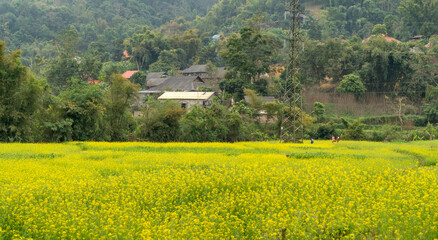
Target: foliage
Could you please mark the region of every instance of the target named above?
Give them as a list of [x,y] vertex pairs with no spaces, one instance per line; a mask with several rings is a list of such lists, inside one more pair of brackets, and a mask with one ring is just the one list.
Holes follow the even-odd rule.
[[344,76],[337,89],[341,92],[344,93],[351,93],[358,97],[362,96],[366,91],[366,89],[363,84],[359,76],[353,74],[349,74],[349,75]]
[[67,117],[68,106],[72,105],[67,104],[66,100],[50,95],[46,95],[43,100],[43,109],[39,111],[37,116],[38,120],[38,124],[36,132],[35,140],[38,142],[63,142],[72,140],[72,126],[74,122],[73,119]]
[[229,112],[224,107],[217,104],[215,104],[210,107],[193,106],[187,114],[185,114],[181,121],[181,128],[182,134],[181,138],[183,141],[194,142],[209,142],[232,141],[238,140],[241,123],[240,116]]
[[131,63],[127,62],[104,62],[100,71],[100,75],[104,77],[106,81],[110,82],[109,81],[109,78],[114,74],[122,74],[127,71],[130,70],[135,69],[135,65]]
[[0,142],[26,141],[30,141],[32,136],[31,128],[36,111],[41,107],[41,103],[40,99],[44,91],[45,86],[44,82],[36,79],[20,61],[20,51],[13,52],[9,55],[6,54],[6,50],[5,43],[0,41]]
[[427,120],[428,122],[434,124],[438,123],[438,103],[429,103],[431,104],[426,104],[424,110],[425,116],[426,114]]
[[257,94],[254,90],[248,89],[244,89],[245,96],[249,97],[248,98],[248,103],[250,106],[251,107],[258,111],[259,110],[262,108],[263,101]]
[[245,27],[240,30],[239,34],[234,34],[227,40],[226,45],[227,49],[222,51],[220,55],[224,59],[229,70],[232,74],[232,76],[238,76],[247,83],[253,83],[258,80],[259,80],[261,75],[270,71],[269,69],[276,51],[278,44],[278,40],[255,29],[250,27]]
[[335,127],[333,123],[329,122],[330,123],[321,123],[316,125],[316,131],[312,133],[310,133],[311,137],[315,139],[326,140],[331,139],[332,136],[339,136],[338,132],[337,132]]
[[420,35],[430,36],[436,33],[438,30],[437,26],[438,24],[436,17],[438,13],[438,6],[436,0],[409,0],[400,2],[399,10],[404,23],[408,29],[412,31],[413,35]]
[[342,138],[348,140],[365,140],[366,138],[366,136],[364,130],[365,124],[361,123],[361,121],[359,120],[355,120],[351,122],[347,121],[345,118],[341,118],[343,125],[344,123],[345,128],[342,134]]
[[110,137],[111,137],[111,141],[124,141],[128,140],[130,135],[136,127],[132,112],[132,107],[133,103],[137,100],[138,96],[138,86],[132,83],[128,80],[119,75],[116,74],[111,77],[110,81],[111,83],[108,92],[106,93],[107,103],[107,107],[106,116],[108,120]]
[[174,142],[180,140],[180,124],[179,122],[183,115],[184,115],[185,111],[180,105],[170,101],[166,102],[154,101],[147,101],[147,106],[144,110],[142,116],[139,117],[139,128],[136,135],[140,139],[149,141],[166,142]]
[[238,78],[234,78],[230,79],[226,78],[219,82],[219,86],[221,90],[230,94],[234,97],[235,102],[239,102],[239,101],[244,99],[244,89],[245,83],[242,79]]
[[124,43],[131,60],[135,63],[139,71],[148,69],[149,65],[157,61],[161,50],[163,50],[162,41],[161,36],[151,31],[146,27],[144,27],[143,32],[138,34],[133,34],[132,37],[125,40]]
[[[105,117],[106,105],[105,91],[102,85],[85,83],[76,79],[70,80],[70,86],[67,90],[63,91],[59,94],[59,100],[55,99],[47,101],[46,118],[44,122],[45,131],[49,138],[54,141],[65,141],[70,140],[69,134],[72,141],[91,141],[89,140],[99,141],[108,140],[108,123]],[[63,137],[59,133],[69,133]]]
[[312,114],[317,120],[319,122],[323,121],[325,117],[325,105],[323,103],[319,102],[314,102]]
[[144,71],[140,71],[135,73],[128,79],[133,83],[139,85],[141,87],[145,87],[146,83],[147,73],[143,72]]
[[385,24],[376,24],[373,29],[372,32],[372,34],[376,35],[387,34],[387,29]]

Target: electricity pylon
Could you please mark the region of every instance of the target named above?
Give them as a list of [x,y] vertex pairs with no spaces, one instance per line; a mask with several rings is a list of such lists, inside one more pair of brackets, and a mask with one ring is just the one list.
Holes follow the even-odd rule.
[[289,19],[289,28],[288,45],[287,47],[289,55],[286,81],[284,84],[284,93],[283,98],[284,106],[281,130],[281,140],[285,142],[291,142],[298,143],[303,142],[304,135],[303,118],[303,112],[302,110],[303,106],[302,85],[299,80],[298,75],[298,67],[297,65],[298,57],[301,51],[302,40],[300,35],[301,25],[303,15],[301,8],[300,0],[289,0],[285,14]]

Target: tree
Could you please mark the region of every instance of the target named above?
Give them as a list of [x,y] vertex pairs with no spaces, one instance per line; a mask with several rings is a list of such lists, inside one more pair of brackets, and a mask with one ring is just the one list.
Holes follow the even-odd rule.
[[182,68],[184,68],[194,63],[195,62],[197,62],[198,54],[201,50],[202,46],[202,41],[198,36],[198,31],[193,29],[191,30],[186,31],[182,34],[178,34],[174,35],[170,38],[169,39],[170,45],[175,49],[183,50],[185,54],[185,56],[184,61],[180,62],[182,63]]
[[414,34],[421,34],[429,37],[434,34],[438,32],[438,20],[436,17],[438,14],[438,0],[408,0],[401,2],[399,7],[400,15],[404,21],[405,26]]
[[393,110],[398,116],[400,124],[400,131],[403,131],[403,124],[404,124],[403,120],[404,112],[406,104],[405,105],[406,97],[398,96],[397,96],[394,98],[390,98],[387,96],[385,96],[385,99],[390,101],[390,105]]
[[226,119],[229,119],[234,129],[237,123],[235,122],[234,117],[230,118],[226,117],[228,112],[226,108],[215,103],[213,106],[205,108],[198,106],[194,106],[189,112],[185,114],[181,121],[182,140],[190,142],[215,142],[226,141],[230,130],[227,125]]
[[240,100],[244,99],[244,89],[245,83],[242,79],[236,78],[228,79],[226,78],[219,82],[219,88],[224,92],[231,94],[236,102],[240,101]]
[[13,52],[9,55],[6,55],[5,43],[0,41],[0,141],[4,142],[23,141],[32,141],[32,127],[35,114],[41,106],[40,100],[45,88],[44,82],[36,79],[20,61],[20,51]]
[[133,103],[138,97],[138,85],[132,83],[128,80],[124,78],[119,74],[113,74],[110,79],[111,84],[106,96],[108,100],[107,105],[107,117],[109,124],[109,130],[111,138],[111,141],[124,141],[128,140],[130,132],[131,134],[135,128],[135,123],[133,118],[132,109],[131,107]]
[[249,27],[245,27],[240,30],[239,34],[233,34],[228,40],[226,44],[227,49],[221,52],[220,55],[226,61],[226,66],[232,74],[234,76],[239,76],[247,83],[253,83],[261,78],[260,76],[270,71],[270,65],[271,65],[276,52],[279,46],[278,40],[254,29]]
[[145,87],[146,85],[147,74],[145,72],[141,71],[134,73],[129,80],[133,83],[139,85],[141,87]]
[[316,116],[317,121],[320,122],[324,120],[325,109],[325,105],[323,103],[319,102],[314,102],[313,110],[312,114],[315,118]]
[[389,92],[399,90],[398,88],[406,84],[411,80],[410,76],[414,70],[412,65],[413,55],[407,45],[394,42],[395,41],[389,42],[382,36],[378,36],[371,38],[365,45],[364,43],[361,56],[362,58],[362,62],[359,74],[364,84],[368,91],[385,92]]
[[206,68],[207,74],[209,78],[213,79],[217,77],[218,73],[218,69],[211,61],[207,61]]
[[173,50],[165,50],[161,51],[157,61],[150,65],[149,67],[149,71],[152,72],[165,72],[169,74],[171,71],[180,69],[183,64],[186,55],[184,50],[180,49],[174,50],[176,49],[171,49]]
[[344,76],[343,79],[337,89],[341,92],[344,93],[350,93],[354,94],[356,98],[357,98],[363,95],[366,91],[366,89],[361,80],[360,77],[354,74],[351,74]]
[[342,122],[344,125],[345,129],[343,132],[342,137],[343,139],[352,140],[364,140],[366,137],[364,130],[365,124],[361,123],[360,120],[356,120],[352,122],[350,122],[343,118],[341,118]]
[[160,45],[162,44],[161,36],[151,31],[146,27],[143,28],[143,33],[137,34],[133,34],[132,37],[125,40],[124,44],[132,61],[136,64],[138,71],[145,70],[149,67],[149,65],[157,61],[160,51],[164,48]]
[[[66,30],[61,34],[57,35],[54,42],[57,49],[58,56],[50,62],[46,77],[47,77],[48,82],[55,91],[56,93],[65,86],[69,80],[70,80],[74,77],[79,78],[79,67],[81,62],[79,54],[79,47],[81,40],[76,30]],[[86,68],[83,64],[83,73],[87,72]]]
[[372,34],[379,35],[383,34],[387,34],[387,29],[385,24],[376,24],[373,29],[372,32]]
[[[106,106],[105,91],[104,86],[96,84],[89,84],[78,79],[72,79],[70,82],[70,87],[59,94],[60,103],[54,102],[48,106],[49,110],[47,114],[51,114],[46,121],[48,125],[57,123],[59,125],[60,118],[64,118],[66,120],[71,122],[71,140],[78,141],[96,141],[109,140],[109,136],[107,126],[108,124],[105,118]],[[66,131],[68,130],[58,129],[59,126],[55,126],[58,128],[50,130],[55,133],[61,131]],[[60,122],[66,126],[67,122],[64,123]],[[61,117],[55,116],[57,115],[61,115]],[[54,126],[46,126],[50,128]],[[55,139],[59,141],[63,139]]]
[[170,101],[166,102],[156,101],[148,101],[147,106],[144,110],[142,115],[139,119],[139,127],[137,133],[137,137],[140,139],[150,141],[167,142],[178,141],[180,137],[180,124],[179,122],[186,110],[182,109],[179,104]]

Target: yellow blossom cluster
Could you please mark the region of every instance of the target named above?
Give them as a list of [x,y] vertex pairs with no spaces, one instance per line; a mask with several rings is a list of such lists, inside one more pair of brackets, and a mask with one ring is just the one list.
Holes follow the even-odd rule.
[[86,142],[58,144],[0,144],[0,239],[434,239],[438,238],[438,169],[435,165],[438,161],[438,141],[406,143],[389,143],[316,141],[315,143],[291,144],[274,142],[210,143],[108,143]]

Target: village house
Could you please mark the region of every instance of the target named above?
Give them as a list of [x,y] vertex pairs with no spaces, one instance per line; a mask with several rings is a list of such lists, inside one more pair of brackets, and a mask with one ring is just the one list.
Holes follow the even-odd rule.
[[171,100],[180,103],[182,108],[188,109],[193,106],[197,105],[198,106],[204,106],[202,107],[210,106],[212,103],[212,99],[216,93],[212,92],[165,92],[157,99],[160,100]]

